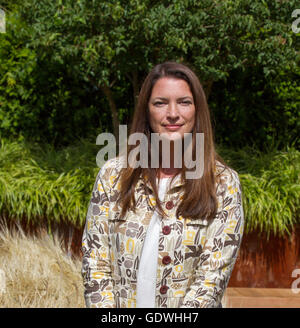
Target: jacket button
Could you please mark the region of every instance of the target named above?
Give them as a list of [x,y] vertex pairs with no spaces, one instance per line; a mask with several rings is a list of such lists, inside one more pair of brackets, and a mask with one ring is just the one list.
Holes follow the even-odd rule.
[[171,230],[170,226],[164,226],[162,230],[163,234],[166,235],[170,234]]
[[169,210],[171,210],[174,206],[173,202],[172,201],[168,201],[166,204],[166,208]]
[[166,294],[168,289],[169,288],[165,285],[163,285],[162,287],[161,285],[160,292],[162,294]]
[[171,263],[171,257],[169,256],[164,256],[162,259],[162,263],[166,265],[170,263]]

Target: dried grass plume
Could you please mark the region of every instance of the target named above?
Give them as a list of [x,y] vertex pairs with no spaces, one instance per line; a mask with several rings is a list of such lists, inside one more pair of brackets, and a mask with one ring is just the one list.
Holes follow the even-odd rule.
[[21,228],[11,230],[1,225],[0,230],[0,307],[21,308],[64,308],[71,307],[73,308],[84,307],[83,287],[81,275],[81,260],[68,257],[62,246],[62,242],[57,236],[51,237],[45,232],[41,237],[26,236]]

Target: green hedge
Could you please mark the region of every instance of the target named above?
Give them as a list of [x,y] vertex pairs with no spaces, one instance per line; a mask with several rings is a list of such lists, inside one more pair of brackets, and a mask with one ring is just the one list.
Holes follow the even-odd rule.
[[[54,223],[65,222],[79,228],[83,227],[85,220],[87,208],[95,178],[99,169],[96,164],[96,155],[99,147],[87,140],[81,140],[75,145],[55,151],[50,145],[29,144],[25,142],[6,141],[1,140],[0,147],[0,215],[8,219],[24,219],[32,223],[44,223],[49,226]],[[285,151],[277,151],[261,152],[249,147],[236,151],[219,146],[218,151],[227,161],[229,165],[238,171],[241,180],[243,192],[243,201],[246,223],[245,232],[256,230],[267,232],[268,236],[272,233],[276,235],[288,234],[296,223],[300,223],[299,216],[299,202],[300,186],[299,182],[300,162],[300,152],[293,148],[289,148]]]

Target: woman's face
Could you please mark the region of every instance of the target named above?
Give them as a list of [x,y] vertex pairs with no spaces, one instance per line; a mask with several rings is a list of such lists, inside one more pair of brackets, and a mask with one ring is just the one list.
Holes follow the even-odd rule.
[[163,77],[158,80],[153,87],[149,102],[150,124],[153,132],[161,134],[162,133],[166,133],[166,135],[170,140],[174,140],[178,138],[178,133],[182,139],[184,134],[192,131],[195,121],[195,108],[193,96],[187,82],[181,79],[169,77]]

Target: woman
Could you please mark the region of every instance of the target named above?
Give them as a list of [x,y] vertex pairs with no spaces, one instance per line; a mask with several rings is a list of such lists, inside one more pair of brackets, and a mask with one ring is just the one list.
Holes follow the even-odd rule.
[[[233,169],[229,168],[215,151],[209,110],[203,89],[197,77],[188,66],[171,61],[155,66],[145,79],[140,92],[131,130],[131,134],[138,132],[144,134],[148,140],[148,167],[136,167],[124,164],[135,145],[128,145],[127,155],[108,160],[98,174],[91,198],[82,244],[83,258],[82,272],[84,280],[86,306],[91,307],[220,307],[222,298],[235,263],[241,242],[244,224],[240,182],[238,175]],[[203,174],[200,178],[189,179],[186,174],[189,170],[183,159],[181,168],[174,164],[178,158],[174,142],[185,139],[185,133],[192,133],[191,143],[193,160],[199,147],[195,135],[200,133],[204,134],[203,161]],[[169,140],[170,162],[168,166],[162,165],[162,158],[165,151],[154,154],[151,145],[151,137],[154,133],[164,134],[165,139]],[[159,167],[151,167],[151,158],[159,157]],[[188,153],[183,151],[183,158]]]

